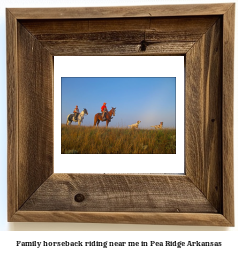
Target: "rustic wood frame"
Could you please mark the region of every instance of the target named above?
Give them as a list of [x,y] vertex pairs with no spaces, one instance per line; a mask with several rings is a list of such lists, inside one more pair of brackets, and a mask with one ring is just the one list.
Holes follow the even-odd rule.
[[[8,222],[90,222],[113,223],[139,223],[144,224],[234,226],[233,144],[233,83],[234,61],[234,30],[235,4],[186,5],[82,8],[14,8],[6,9],[7,35],[8,156]],[[186,175],[153,175],[53,174],[53,55],[133,55],[137,56],[150,55],[184,55],[186,59],[185,140],[185,161]]]

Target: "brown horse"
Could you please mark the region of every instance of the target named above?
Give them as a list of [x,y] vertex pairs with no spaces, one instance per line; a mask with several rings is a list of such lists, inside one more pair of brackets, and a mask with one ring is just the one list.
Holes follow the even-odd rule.
[[115,116],[115,112],[116,108],[111,107],[113,108],[108,112],[106,112],[104,117],[107,119],[103,120],[105,119],[102,119],[102,113],[97,113],[94,118],[94,125],[95,127],[97,123],[97,127],[99,125],[100,121],[106,121],[106,127],[108,127],[108,125],[112,118],[112,115]]

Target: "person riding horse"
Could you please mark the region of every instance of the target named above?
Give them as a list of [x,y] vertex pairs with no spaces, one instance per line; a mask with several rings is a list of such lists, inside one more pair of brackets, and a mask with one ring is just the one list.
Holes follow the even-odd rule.
[[102,107],[101,108],[102,115],[102,119],[105,120],[105,116],[104,118],[106,112],[108,112],[106,105],[107,103],[104,102]]
[[78,106],[76,104],[76,107],[73,112],[74,113],[74,117],[76,121],[79,113],[79,111]]

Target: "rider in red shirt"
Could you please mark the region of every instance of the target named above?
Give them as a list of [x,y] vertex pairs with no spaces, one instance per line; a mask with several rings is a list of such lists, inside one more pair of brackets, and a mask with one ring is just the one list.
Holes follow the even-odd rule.
[[105,111],[106,113],[107,109],[106,104],[108,104],[104,102],[102,108],[101,106],[102,117],[104,120]]

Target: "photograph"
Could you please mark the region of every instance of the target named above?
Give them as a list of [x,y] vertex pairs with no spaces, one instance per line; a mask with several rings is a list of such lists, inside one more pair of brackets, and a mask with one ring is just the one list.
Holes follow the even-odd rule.
[[61,154],[176,154],[176,77],[61,77],[61,112]]

